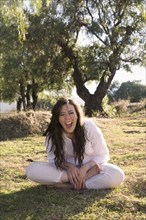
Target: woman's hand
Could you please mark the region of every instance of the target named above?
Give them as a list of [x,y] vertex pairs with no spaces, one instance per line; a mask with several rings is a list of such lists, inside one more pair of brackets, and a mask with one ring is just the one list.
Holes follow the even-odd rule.
[[94,161],[90,161],[79,168],[72,164],[68,163],[65,164],[64,168],[66,169],[69,182],[71,183],[76,190],[79,190],[85,187],[85,181],[95,175],[99,173],[100,173],[101,169],[99,165],[97,165]]
[[84,188],[86,178],[87,172],[89,168],[88,165],[85,165],[81,166],[81,168],[79,170],[80,183],[79,184],[79,189]]
[[87,165],[85,165],[79,168],[75,167],[76,166],[72,167],[74,166],[68,168],[67,170],[68,176],[68,178],[71,184],[73,184],[74,188],[77,190],[79,190],[84,187],[85,182],[86,178],[87,172],[89,168]]
[[86,176],[85,180],[89,179],[90,178],[95,175],[99,174],[102,170],[100,166],[97,164],[96,164],[90,168],[87,173]]
[[69,166],[67,169],[67,173],[69,181],[74,187],[74,188],[78,190],[79,189],[80,181],[80,174],[79,176],[80,173],[78,168],[74,166]]
[[84,165],[79,169],[80,173],[80,182],[79,187],[80,189],[85,187],[85,181],[95,175],[99,174],[102,170],[99,165],[95,164],[95,162],[91,161],[90,162]]

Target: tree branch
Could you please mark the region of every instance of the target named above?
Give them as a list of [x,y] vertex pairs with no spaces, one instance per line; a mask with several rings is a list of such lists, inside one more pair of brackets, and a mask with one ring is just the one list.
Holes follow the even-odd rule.
[[[83,26],[84,26],[94,35],[95,35],[97,39],[105,45],[106,45],[106,43],[103,39],[102,41],[102,38],[101,38],[97,35],[95,31],[93,31],[92,27],[90,27],[84,23],[84,25],[82,22]],[[91,22],[93,26],[94,20],[94,19],[91,12],[90,11],[90,10],[88,6],[88,0],[86,0],[86,7],[87,11],[91,18]]]
[[129,63],[142,62],[142,59],[138,58],[130,59],[122,59],[121,57],[121,61]]
[[[100,23],[106,34],[109,34],[109,29],[105,27],[102,21],[103,19],[102,20],[100,10],[99,8],[98,14]],[[101,4],[101,10],[104,15],[104,21],[105,19],[105,13],[104,8],[102,2]]]

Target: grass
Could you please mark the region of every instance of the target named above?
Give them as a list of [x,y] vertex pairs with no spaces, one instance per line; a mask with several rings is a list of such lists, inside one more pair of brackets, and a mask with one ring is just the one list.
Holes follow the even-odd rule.
[[26,160],[31,159],[38,161],[47,161],[44,145],[44,137],[39,135],[31,136],[4,141],[1,141],[1,167],[1,185],[0,206],[1,212],[0,219],[5,220],[77,220],[140,220],[145,219],[146,215],[145,189],[146,185],[145,176],[145,152],[146,142],[145,117],[144,113],[138,114],[119,118],[108,119],[93,118],[99,127],[101,127],[110,151],[111,158],[110,162],[119,165],[124,170],[126,177],[125,182],[119,187],[114,189],[98,190],[83,190],[79,192],[72,190],[52,189],[48,189],[44,186],[28,181],[25,175],[25,169],[29,162]]

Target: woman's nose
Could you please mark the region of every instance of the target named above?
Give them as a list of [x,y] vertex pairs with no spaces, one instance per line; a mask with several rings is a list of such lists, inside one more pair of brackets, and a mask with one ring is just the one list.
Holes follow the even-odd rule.
[[70,119],[70,114],[66,114],[65,117],[65,119]]

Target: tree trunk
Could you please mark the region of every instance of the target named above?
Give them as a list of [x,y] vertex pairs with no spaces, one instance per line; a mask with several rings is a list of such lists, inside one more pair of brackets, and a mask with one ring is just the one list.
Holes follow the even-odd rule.
[[20,80],[19,84],[20,82],[20,93],[22,101],[23,106],[23,110],[26,111],[26,107],[25,96],[25,89],[24,85],[23,80]]
[[72,48],[69,47],[66,43],[59,41],[58,43],[62,48],[67,57],[69,58],[72,64],[74,70],[72,75],[77,91],[78,96],[85,101],[85,114],[90,117],[92,117],[95,111],[99,111],[104,115],[102,104],[103,98],[106,96],[107,92],[107,91],[116,72],[116,67],[114,62],[113,61],[116,56],[116,53],[113,53],[109,58],[109,62],[107,67],[108,67],[110,71],[110,75],[107,75],[106,69],[105,71],[104,71],[99,83],[94,94],[90,94],[88,90],[85,86],[84,82],[82,78],[82,73],[78,65],[78,61],[76,56],[74,54]]
[[92,117],[95,112],[100,111],[98,112],[103,112],[103,109],[101,103],[99,103],[94,94],[90,94],[89,98],[84,99],[85,103],[85,108],[84,106],[85,110],[85,115],[89,116],[87,117]]
[[116,71],[115,70],[113,67],[112,72],[107,78],[107,74],[105,70],[102,76],[94,94],[90,94],[87,88],[85,87],[81,77],[81,74],[76,63],[75,62],[74,69],[73,78],[77,89],[77,93],[85,102],[85,115],[92,117],[94,113],[94,112],[98,111],[101,112],[102,115],[107,115],[104,111],[102,106],[102,102],[107,93],[109,87],[114,76]]
[[35,111],[38,99],[37,90],[37,84],[36,84],[34,79],[33,78],[32,87],[32,100],[33,98],[32,107],[34,111]]
[[90,95],[89,99],[85,99],[84,102],[85,100],[85,114],[91,117],[92,116],[94,112],[99,111],[103,116],[108,114],[105,112],[104,111],[102,105],[103,100],[107,93],[109,87],[114,76],[116,71],[113,69],[112,75],[111,73],[107,78],[106,70],[103,74],[100,80],[99,84],[96,89],[95,93],[92,95]]
[[19,97],[17,101],[17,112],[20,112],[21,111],[22,103],[22,98]]
[[31,107],[30,94],[30,93],[32,86],[33,85],[28,84],[27,86],[26,97],[27,109],[31,109],[32,105]]

